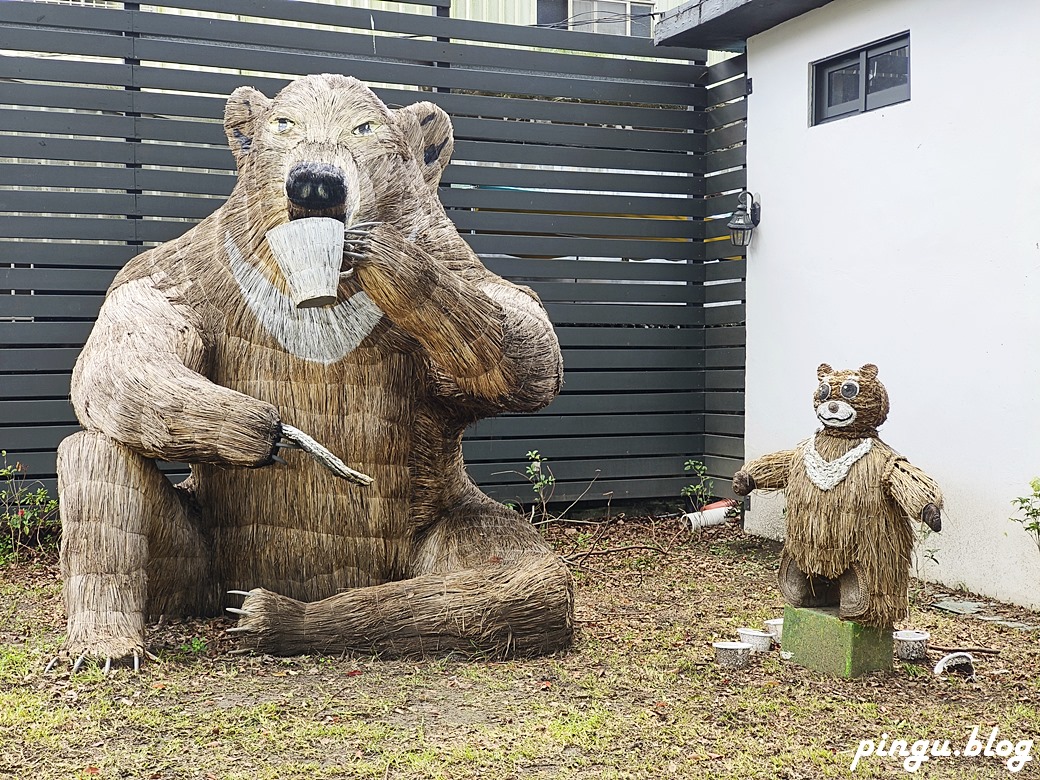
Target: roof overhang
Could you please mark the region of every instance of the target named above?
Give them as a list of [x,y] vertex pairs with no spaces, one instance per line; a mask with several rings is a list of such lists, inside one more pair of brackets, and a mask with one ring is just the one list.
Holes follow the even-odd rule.
[[826,4],[832,0],[690,0],[680,6],[665,12],[655,26],[655,45],[678,46],[726,51],[744,51],[748,38]]

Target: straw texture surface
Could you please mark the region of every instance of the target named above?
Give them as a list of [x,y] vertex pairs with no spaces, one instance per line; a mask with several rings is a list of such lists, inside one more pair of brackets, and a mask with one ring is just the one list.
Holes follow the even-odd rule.
[[782,593],[795,606],[819,606],[840,602],[842,616],[882,628],[902,619],[907,611],[908,574],[914,539],[912,523],[922,518],[930,506],[937,514],[942,505],[942,494],[934,481],[878,438],[877,428],[889,413],[888,393],[877,377],[877,368],[869,363],[856,371],[835,371],[825,364],[818,369],[821,383],[813,400],[823,428],[794,449],[765,455],[744,465],[734,478],[734,490],[746,495],[752,489],[784,489],[787,501],[786,534],[780,580]]
[[[280,653],[356,648],[401,655],[452,650],[504,655],[554,651],[570,642],[572,606],[570,574],[523,518],[482,495],[467,477],[461,454],[461,433],[472,421],[504,411],[535,411],[556,397],[562,381],[562,360],[554,332],[536,295],[487,271],[453,228],[437,197],[437,183],[452,151],[451,123],[442,110],[426,102],[391,112],[361,82],[340,75],[297,79],[272,100],[250,88],[238,88],[226,104],[225,128],[239,167],[239,181],[225,205],[183,236],[137,256],[117,276],[73,374],[72,400],[86,431],[63,442],[59,455],[59,486],[64,533],[62,563],[69,620],[68,653],[119,658],[143,647],[143,621],[161,614],[213,615],[240,601],[225,591],[263,588],[245,602],[240,636],[252,646]],[[328,307],[297,308],[265,237],[267,231],[292,219],[329,216],[343,223],[346,238],[337,301]],[[294,443],[313,441],[373,481],[367,487],[343,479]],[[192,477],[174,489],[157,470],[154,459],[190,462]],[[307,435],[281,436],[283,423]]]

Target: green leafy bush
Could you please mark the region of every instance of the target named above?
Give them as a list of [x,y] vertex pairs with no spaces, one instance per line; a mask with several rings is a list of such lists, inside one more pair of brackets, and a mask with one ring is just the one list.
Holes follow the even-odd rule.
[[0,556],[0,562],[7,562],[32,549],[55,551],[60,533],[60,522],[58,514],[58,503],[38,480],[29,481],[26,476],[26,467],[21,462],[9,463],[5,449],[0,454],[3,464],[0,468]]

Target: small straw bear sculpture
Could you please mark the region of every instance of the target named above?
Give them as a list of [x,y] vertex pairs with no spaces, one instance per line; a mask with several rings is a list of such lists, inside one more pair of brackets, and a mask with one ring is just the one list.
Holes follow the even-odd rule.
[[779,586],[786,601],[794,606],[811,607],[838,606],[840,617],[884,629],[907,615],[908,575],[914,539],[912,521],[921,520],[937,533],[941,527],[942,494],[934,481],[879,439],[877,429],[888,416],[889,400],[875,365],[867,364],[856,370],[836,371],[825,363],[818,367],[819,384],[813,399],[816,413],[823,427],[794,449],[772,453],[748,462],[733,477],[733,491],[744,496],[755,490],[785,490],[787,502],[786,535],[779,572]]
[[[428,101],[391,111],[360,81],[339,75],[298,78],[271,100],[250,87],[238,88],[227,101],[224,126],[240,174],[233,193],[215,213],[182,236],[133,258],[115,279],[73,374],[71,398],[84,430],[61,443],[58,468],[63,532],[61,563],[69,630],[61,658],[140,664],[149,616],[216,616],[245,597],[236,631],[246,646],[277,654],[356,651],[390,656],[459,653],[516,657],[557,651],[572,639],[572,582],[568,571],[525,518],[481,493],[466,474],[460,445],[464,428],[485,416],[541,409],[558,394],[562,380],[562,353],[538,296],[487,271],[447,218],[436,192],[454,145],[449,116]],[[174,488],[158,469],[156,459],[189,463],[192,476]]]

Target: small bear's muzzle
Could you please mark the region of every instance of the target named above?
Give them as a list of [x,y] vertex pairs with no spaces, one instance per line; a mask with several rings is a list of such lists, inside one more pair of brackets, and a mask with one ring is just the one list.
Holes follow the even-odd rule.
[[290,206],[290,220],[314,216],[327,216],[344,220],[347,190],[345,173],[339,168],[328,163],[310,162],[299,162],[291,168],[286,179],[286,193]]

